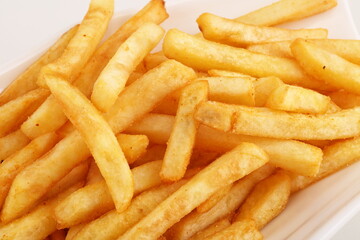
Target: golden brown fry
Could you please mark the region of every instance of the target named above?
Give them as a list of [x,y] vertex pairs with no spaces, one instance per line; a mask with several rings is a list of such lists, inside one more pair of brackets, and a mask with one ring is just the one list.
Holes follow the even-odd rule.
[[194,114],[198,105],[202,102],[206,101],[208,96],[208,83],[205,81],[196,81],[183,88],[180,96],[179,105],[175,119],[175,122],[168,141],[160,173],[160,176],[163,181],[176,181],[182,178],[185,173],[190,160],[191,155],[195,141],[196,132],[199,125],[197,121],[194,118]]
[[291,180],[289,176],[283,173],[279,172],[263,180],[256,185],[239,210],[239,213],[235,219],[235,221],[241,221],[247,219],[253,219],[255,222],[256,228],[260,230],[268,223],[282,212],[285,208],[290,195],[291,187]]
[[[52,186],[72,170],[76,166],[87,159],[91,154],[80,134],[75,130],[63,139],[47,154],[33,163],[17,175],[9,192],[8,201],[9,208],[13,211],[7,219],[9,220],[30,210]],[[119,97],[117,103],[108,116],[107,116],[115,133],[125,130],[127,127],[153,109],[164,97],[185,85],[195,77],[195,73],[190,69],[174,61],[169,60],[158,67],[148,72],[140,79],[126,89]],[[139,89],[147,89],[141,98],[138,97]],[[36,187],[36,192],[30,191]]]
[[231,189],[233,185],[234,184],[231,184],[219,190],[211,196],[205,201],[198,206],[196,210],[200,213],[205,212],[209,210],[213,207],[222,199],[226,196]]
[[169,239],[180,240],[184,240],[189,238],[197,232],[202,230],[206,228],[212,224],[232,214],[241,204],[245,199],[252,189],[256,184],[258,182],[270,175],[276,169],[268,164],[267,164],[240,180],[235,183],[229,193],[212,208],[208,211],[203,213],[199,213],[196,211],[194,211],[182,219],[177,223],[168,231],[169,235]]
[[231,225],[231,223],[228,218],[224,218],[212,224],[206,228],[198,232],[193,236],[188,240],[200,240],[207,239],[207,237],[209,237],[214,234],[221,231]]
[[1,92],[0,97],[0,106],[12,100],[17,98],[26,93],[37,88],[36,80],[40,71],[43,66],[55,60],[60,57],[69,42],[78,30],[78,24],[65,33],[57,40],[53,46],[52,46],[38,59],[22,73],[15,79]]
[[234,20],[241,22],[255,25],[264,26],[270,26],[301,19],[326,11],[336,6],[338,1],[334,0],[326,0],[328,1],[320,0],[282,0],[276,2],[272,4],[256,10],[240,17],[239,17]]
[[311,39],[322,39],[327,38],[327,29],[320,28],[314,29],[296,29],[298,30],[270,27],[265,27],[245,24],[243,23],[228,19],[208,13],[203,13],[197,20],[199,28],[206,39],[225,44],[237,47],[245,47],[249,45],[267,42],[294,40],[298,38]]
[[[73,84],[88,97],[90,97],[94,83],[98,77],[102,70],[113,56],[120,45],[135,31],[146,22],[152,22],[159,24],[167,18],[168,16],[165,9],[163,0],[151,0],[143,9],[129,19],[112,35],[97,49],[92,57],[84,67],[80,73],[79,77],[75,80]],[[33,138],[49,132],[55,131],[68,121],[61,108],[54,98],[51,97],[46,100],[46,104],[41,106],[22,126],[22,130],[28,137]]]
[[165,158],[164,157],[164,155],[166,150],[166,146],[164,145],[154,145],[152,146],[146,150],[146,153],[137,160],[130,166],[135,167],[136,167],[144,164],[150,162]]
[[138,29],[122,44],[101,73],[94,85],[91,99],[93,103],[100,111],[104,112],[108,111],[115,102],[119,94],[124,88],[127,81],[130,75],[144,58],[158,43],[164,35],[164,30],[159,26],[153,23],[146,23]]
[[17,130],[5,136],[0,138],[0,162],[1,162],[5,159],[25,146],[30,142],[30,139],[24,134],[23,134],[21,130]]
[[49,200],[40,204],[32,211],[28,214],[8,224],[0,226],[0,239],[5,240],[42,240],[52,233],[56,231],[56,222],[53,216],[53,209],[59,201],[67,196],[82,186],[83,183],[78,183],[64,192],[60,194],[55,198]]
[[311,115],[296,113],[291,113],[263,108],[254,108],[243,106],[238,106],[209,101],[200,105],[196,113],[196,117],[201,123],[222,131],[255,136],[279,138],[284,139],[315,140],[323,140],[344,139],[360,135],[360,127],[358,123],[360,119],[360,108],[355,108],[329,114]]
[[330,97],[321,94],[315,91],[308,89],[296,86],[282,84],[271,93],[267,100],[265,106],[269,108],[277,110],[281,110],[291,112],[305,113],[316,114],[326,113],[329,109],[331,100]]
[[163,185],[145,192],[136,197],[132,202],[128,209],[121,213],[116,212],[115,210],[111,211],[97,219],[85,225],[82,229],[76,236],[73,240],[86,240],[95,239],[110,240],[115,239],[122,234],[128,229],[134,225],[149,213],[159,204],[171,194],[174,192],[186,182],[185,179],[170,185]]
[[339,91],[331,93],[330,92],[329,96],[334,103],[340,107],[344,109],[352,108],[360,106],[360,96],[355,94],[350,93],[343,91]]
[[[190,212],[215,192],[221,188],[238,180],[265,164],[268,160],[266,153],[255,145],[250,143],[242,143],[229,152],[220,157],[207,167],[202,170],[178,190],[160,204],[150,213],[123,235],[120,239],[153,239],[159,237],[170,227]],[[216,183],[212,180],[216,178]]]
[[[55,133],[50,133],[35,139],[26,146],[8,158],[3,161],[0,165],[0,209],[4,202],[13,180],[20,171],[29,165],[44,154],[49,150],[55,145],[57,141],[57,137]],[[4,212],[1,214],[7,214]]]
[[277,42],[268,42],[251,45],[247,47],[248,50],[257,53],[279,57],[288,58],[293,58],[293,56],[290,47],[291,41],[281,41]]
[[236,222],[232,224],[228,227],[221,231],[207,238],[207,239],[212,240],[220,240],[224,239],[231,240],[239,240],[237,239],[246,240],[262,240],[263,238],[262,234],[259,231],[256,227],[255,221],[247,219],[243,219],[242,221]]
[[37,84],[42,87],[46,87],[46,79],[49,77],[58,77],[70,82],[76,79],[84,65],[85,65],[92,55],[100,42],[108,26],[108,24],[113,14],[114,6],[114,0],[91,0],[89,8],[73,38],[72,38],[61,56],[52,63],[49,64],[42,68],[38,77]]
[[263,77],[265,78],[261,78],[257,79],[254,83],[255,89],[255,106],[259,107],[263,107],[265,104],[268,98],[274,90],[283,84],[283,83],[279,78],[275,77]]
[[0,138],[15,130],[23,121],[27,119],[28,116],[32,114],[36,109],[44,100],[48,95],[49,91],[42,89],[35,89],[15,99],[8,102],[0,107]]
[[50,76],[45,82],[51,91],[53,96],[57,99],[62,107],[65,114],[77,129],[85,140],[98,166],[101,173],[105,180],[117,210],[121,212],[129,205],[133,195],[134,187],[134,183],[130,169],[124,154],[111,128],[106,121],[86,97],[76,88],[72,86],[67,82]]
[[292,181],[292,192],[295,192],[304,188],[322,179],[331,174],[356,162],[360,159],[360,137],[355,138],[338,142],[325,147],[323,151],[324,153],[324,157],[320,167],[319,173],[314,177],[307,177],[295,174],[290,174]]
[[300,66],[294,61],[290,59],[281,58],[264,55],[251,52],[245,49],[237,48],[213,42],[187,34],[175,29],[170,29],[166,35],[163,44],[163,50],[166,56],[177,60],[198,70],[207,71],[213,69],[225,70],[244,73],[256,77],[261,77],[276,76],[286,83],[291,84],[298,84],[306,87],[318,89],[326,89],[327,87],[322,83],[309,78],[302,70]]
[[123,134],[119,134],[116,136],[117,140],[120,145],[122,150],[123,150],[125,156],[128,163],[131,164],[133,163],[144,154],[149,143],[149,139],[144,135],[135,135]]
[[[55,209],[55,217],[57,220],[58,228],[67,228],[82,223],[90,221],[113,209],[114,209],[114,203],[104,181],[100,181],[89,185],[88,185],[80,189],[69,196],[59,203],[59,204]],[[159,174],[162,162],[160,161],[154,161],[156,162],[151,162],[132,169],[132,173],[134,177],[134,191],[135,195],[156,186],[161,184],[161,180]],[[79,202],[83,203],[79,206]]]
[[356,94],[360,94],[360,66],[352,63],[337,55],[322,49],[313,44],[309,43],[302,39],[298,39],[292,43],[291,48],[293,54],[295,58],[306,72],[310,75],[317,79],[329,84],[340,89],[344,89],[349,92]]

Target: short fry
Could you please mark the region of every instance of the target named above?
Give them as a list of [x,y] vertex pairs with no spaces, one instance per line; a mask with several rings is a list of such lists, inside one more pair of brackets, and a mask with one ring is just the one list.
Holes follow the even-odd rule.
[[100,111],[104,112],[108,111],[115,102],[119,94],[124,88],[129,77],[136,67],[144,58],[158,43],[164,35],[164,30],[159,26],[153,23],[146,23],[137,30],[122,44],[101,73],[94,85],[91,99],[93,103]]
[[180,96],[179,105],[175,119],[175,122],[172,129],[165,153],[162,166],[160,173],[160,177],[165,181],[176,181],[182,178],[185,173],[190,160],[191,154],[194,146],[196,133],[199,124],[194,118],[194,113],[199,103],[206,101],[208,96],[208,83],[205,81],[196,81],[183,88]]
[[270,27],[265,27],[250,25],[224,18],[208,13],[203,13],[197,20],[200,29],[206,39],[225,44],[237,47],[245,47],[249,45],[267,42],[294,40],[298,38],[309,39],[322,39],[327,38],[327,29],[296,29],[298,30]]
[[[215,192],[219,189],[245,176],[265,164],[268,160],[267,154],[254,144],[246,143],[242,143],[229,152],[220,157],[207,167],[202,170],[178,190],[160,204],[150,213],[123,235],[120,239],[154,239],[161,236],[166,230],[195,208]],[[214,182],[212,178],[216,177],[218,181]]]

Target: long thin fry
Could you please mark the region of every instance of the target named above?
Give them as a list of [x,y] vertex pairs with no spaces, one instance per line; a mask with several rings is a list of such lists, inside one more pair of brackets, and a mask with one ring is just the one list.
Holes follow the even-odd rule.
[[36,81],[39,73],[42,67],[47,64],[55,60],[60,57],[69,42],[78,30],[78,24],[65,33],[56,41],[54,45],[49,48],[39,59],[30,66],[22,73],[9,85],[1,92],[0,97],[0,106],[34,89],[38,88]]

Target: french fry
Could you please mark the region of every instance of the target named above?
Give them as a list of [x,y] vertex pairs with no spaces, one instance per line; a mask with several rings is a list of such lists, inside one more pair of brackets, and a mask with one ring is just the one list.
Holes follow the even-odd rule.
[[53,62],[43,67],[40,72],[37,80],[37,84],[42,87],[46,87],[46,79],[52,76],[61,78],[66,81],[73,82],[79,74],[82,68],[88,61],[103,37],[108,26],[108,24],[113,14],[114,6],[114,0],[92,0],[88,10],[79,27],[75,34],[68,44],[62,55]]
[[93,103],[100,111],[104,112],[108,111],[115,102],[119,94],[124,88],[127,81],[130,75],[144,58],[158,43],[164,35],[164,30],[159,26],[153,23],[146,23],[138,29],[122,44],[101,73],[95,83],[91,97]]
[[247,45],[247,50],[257,53],[279,57],[286,58],[293,58],[292,51],[291,53],[290,45],[292,41],[281,41],[277,42],[268,42],[256,44],[248,46]]
[[65,230],[58,230],[56,231],[50,235],[50,240],[65,240],[66,236],[66,234],[67,234]]
[[[80,134],[76,131],[74,131],[63,139],[47,154],[33,163],[17,175],[10,189],[7,202],[4,207],[8,213],[7,216],[2,215],[3,221],[9,221],[25,213],[35,206],[37,202],[41,199],[52,186],[66,175],[76,166],[87,159],[91,154]],[[194,71],[175,61],[169,60],[158,67],[148,72],[140,79],[123,91],[119,97],[117,102],[107,116],[108,119],[115,133],[123,131],[134,122],[152,110],[164,97],[185,85],[195,77]],[[139,92],[145,91],[141,98],[138,97]],[[36,191],[32,190],[36,187]]]
[[[70,195],[58,204],[54,212],[58,224],[58,228],[65,228],[77,225],[78,224],[90,221],[113,209],[114,209],[114,203],[107,187],[104,181],[101,181],[88,185],[82,188]],[[161,184],[159,173],[161,166],[161,161],[154,161],[135,168],[131,170],[134,177],[134,195],[138,194],[146,190]],[[78,202],[82,202],[81,206]]]
[[144,59],[144,63],[146,70],[150,70],[155,67],[168,60],[168,58],[166,58],[162,51],[155,53],[151,53],[147,55]]
[[138,135],[120,134],[116,135],[117,139],[117,140],[120,145],[122,150],[123,150],[125,157],[128,163],[131,164],[133,163],[144,154],[149,143],[149,139],[144,135]]
[[53,209],[57,204],[60,200],[64,198],[71,193],[82,186],[82,183],[78,183],[67,190],[56,197],[45,202],[41,204],[28,214],[8,224],[0,226],[0,239],[5,240],[42,240],[52,233],[56,231],[56,222],[53,216]]
[[322,49],[310,43],[307,43],[305,40],[299,39],[292,43],[291,48],[293,54],[295,58],[306,72],[310,75],[331,85],[338,88],[343,89],[351,93],[358,94],[360,93],[360,83],[359,79],[360,73],[360,67],[357,65],[352,63],[337,55]]
[[[215,192],[225,186],[234,182],[250,173],[265,164],[269,159],[265,152],[252,143],[242,143],[229,152],[223,155],[207,167],[202,170],[178,190],[161,203],[151,212],[123,235],[120,239],[152,239],[160,237],[166,230],[190,212]],[[216,182],[212,181],[214,177],[218,178]]]
[[198,78],[197,80],[203,81],[207,81],[209,85],[209,99],[215,101],[233,104],[237,104],[251,106],[255,106],[255,100],[254,98],[255,94],[254,83],[252,79],[245,77],[208,77],[204,78]]
[[233,77],[248,78],[252,80],[256,80],[256,78],[254,78],[248,75],[237,72],[228,71],[215,69],[210,69],[209,71],[208,69],[208,74],[212,77]]
[[265,77],[263,78],[259,78],[254,82],[255,90],[255,106],[259,107],[263,107],[265,104],[268,98],[275,89],[276,89],[284,83],[278,78],[276,77]]
[[56,134],[51,133],[35,139],[23,148],[17,152],[13,155],[3,161],[0,165],[0,209],[4,202],[13,180],[20,171],[29,165],[44,154],[54,146],[57,142],[57,138]]
[[155,161],[161,159],[163,159],[165,153],[166,147],[165,145],[154,145],[152,146],[146,150],[145,154],[142,156],[131,165],[132,167],[136,167],[144,164],[150,162]]
[[208,83],[205,81],[196,81],[183,88],[180,96],[179,105],[175,119],[175,122],[168,141],[161,169],[160,176],[163,181],[176,181],[182,178],[185,173],[190,160],[191,155],[195,141],[196,132],[199,125],[197,121],[194,118],[194,113],[199,103],[206,101],[208,96]]
[[314,177],[307,177],[295,174],[290,174],[292,181],[292,192],[296,192],[324,178],[329,175],[358,161],[360,156],[359,145],[360,147],[360,137],[355,138],[338,142],[325,147],[323,151],[324,151],[324,157],[320,167],[319,173]]
[[30,142],[30,139],[24,134],[23,134],[21,130],[17,130],[5,136],[0,138],[0,162],[1,162],[5,159],[25,146]]
[[85,225],[85,222],[84,224],[80,224],[72,227],[68,229],[67,236],[66,234],[66,239],[64,240],[74,240],[75,237],[81,230]]
[[15,130],[23,121],[27,119],[28,116],[32,114],[36,109],[44,100],[48,96],[49,92],[43,89],[35,89],[13,100],[8,102],[0,107],[0,138]]
[[338,92],[333,92],[329,94],[329,96],[334,103],[340,107],[344,109],[352,108],[360,106],[360,96],[355,94],[350,93],[343,91],[336,91]]
[[328,111],[331,100],[330,97],[321,94],[315,91],[308,89],[296,86],[282,84],[271,93],[267,100],[265,106],[272,109],[293,112],[303,113],[318,114],[325,113]]
[[233,185],[234,184],[231,184],[219,190],[211,196],[205,201],[199,205],[196,209],[199,213],[205,212],[209,210],[217,204],[220,200],[226,196],[231,189]]
[[[195,147],[203,150],[219,152],[225,152],[236,146],[242,142],[250,142],[257,145],[266,151],[270,158],[271,163],[277,166],[300,174],[307,175],[316,173],[318,166],[322,159],[322,153],[321,149],[305,143],[292,140],[286,140],[256,137],[226,133],[211,128],[204,125],[200,125],[197,133]],[[135,134],[146,134],[152,142],[159,144],[165,144],[169,137],[174,121],[174,116],[153,114],[149,114],[140,121],[136,123],[126,130],[127,132]]]
[[221,231],[231,225],[231,223],[228,218],[224,218],[212,224],[208,227],[198,232],[193,236],[188,240],[200,240],[207,239],[207,237],[209,237],[214,234]]
[[272,175],[258,183],[242,205],[237,216],[236,215],[235,221],[242,221],[248,219],[252,219],[255,221],[255,225],[257,229],[261,229],[268,223],[282,212],[285,208],[287,204],[290,195],[291,187],[291,180],[289,176],[283,173],[279,172]]
[[134,199],[128,209],[121,213],[119,213],[113,210],[107,213],[95,220],[85,225],[82,229],[73,239],[74,240],[100,239],[104,240],[108,240],[115,239],[125,232],[128,229],[134,225],[149,213],[159,204],[180,187],[187,181],[185,179],[170,185],[163,185],[153,189],[147,191],[141,194]]
[[327,30],[322,28],[312,29],[296,29],[298,30],[270,27],[265,27],[245,24],[243,23],[228,19],[208,13],[204,13],[196,20],[204,37],[209,40],[233,46],[238,47],[245,47],[249,45],[267,42],[294,40],[298,38],[311,39],[322,39],[327,38]]
[[244,178],[234,183],[232,188],[229,193],[212,208],[209,211],[202,213],[195,211],[186,216],[173,226],[167,233],[170,239],[179,240],[184,240],[189,238],[197,232],[202,230],[206,228],[212,224],[228,216],[238,209],[241,204],[245,199],[257,182],[261,181],[263,179],[272,174],[275,168],[267,164],[250,174]]
[[216,233],[206,239],[213,240],[219,240],[223,239],[234,240],[240,239],[245,240],[262,240],[263,238],[262,234],[259,232],[254,221],[249,219],[245,219],[238,222],[236,222],[232,224],[228,227],[217,233]]
[[83,182],[87,179],[86,178],[89,168],[89,161],[84,161],[74,168],[64,177],[52,187],[50,191],[48,191],[44,197],[44,199],[49,199],[55,197],[55,196],[69,188],[75,184],[79,182]]
[[291,84],[296,84],[314,89],[329,89],[324,84],[309,78],[295,61],[288,59],[275,57],[254,53],[247,50],[233,47],[213,42],[190,35],[175,29],[170,29],[166,35],[163,44],[163,50],[166,57],[175,59],[185,64],[198,70],[205,71],[216,69],[225,70],[244,73],[256,77],[261,77],[276,76],[286,83]]
[[109,189],[109,191],[115,204],[117,211],[121,212],[129,205],[133,195],[134,185],[132,174],[124,154],[111,128],[106,121],[97,110],[83,94],[76,88],[72,86],[67,82],[50,76],[45,82],[50,89],[52,94],[59,102],[68,118],[78,130],[84,139],[92,154]]
[[263,108],[254,108],[237,105],[229,105],[221,103],[208,101],[208,102],[200,104],[195,116],[201,123],[222,131],[255,136],[279,138],[284,139],[315,140],[324,140],[343,139],[358,136],[360,132],[358,124],[360,117],[360,108],[355,108],[329,114],[311,115],[296,113],[291,113]]
[[[146,22],[152,22],[159,24],[167,18],[168,16],[164,7],[164,2],[161,0],[151,0],[145,7],[127,21],[97,49],[92,57],[84,67],[80,73],[79,77],[74,81],[73,85],[80,89],[87,97],[90,97],[94,83],[98,77],[102,70],[113,56],[120,45],[135,31]],[[46,101],[46,104],[41,106],[21,127],[22,130],[28,137],[33,138],[42,135],[46,133],[55,131],[66,123],[67,119],[60,106],[53,97],[49,97]],[[51,117],[55,115],[55,119]],[[50,122],[49,119],[53,119]]]
[[261,26],[268,26],[277,25],[282,23],[289,22],[301,19],[315,15],[328,10],[336,6],[338,1],[334,0],[325,1],[323,0],[282,0],[276,2],[272,4],[259,9],[237,18],[234,20],[241,22]]
[[75,26],[65,33],[37,60],[31,65],[22,73],[0,93],[0,106],[23,95],[28,92],[37,88],[38,88],[36,81],[39,73],[42,67],[51,62],[52,62],[62,55],[63,52],[69,42],[78,30],[78,26]]

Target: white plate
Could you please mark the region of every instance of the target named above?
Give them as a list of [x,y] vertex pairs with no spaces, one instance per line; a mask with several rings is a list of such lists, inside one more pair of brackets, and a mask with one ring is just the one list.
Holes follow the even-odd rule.
[[[289,239],[294,240],[313,239],[319,240],[328,239],[338,230],[354,215],[360,210],[360,163],[358,163],[292,196],[286,209],[281,215],[274,220],[262,231],[266,239],[271,240],[276,240]],[[190,0],[167,1],[170,17],[163,26],[167,29],[176,27],[189,33],[196,33],[198,30],[195,20],[202,12],[211,12],[229,18],[234,18],[255,9],[273,2],[275,0],[258,0],[254,1],[242,0],[198,0],[194,1]],[[346,0],[338,0],[339,4],[335,9],[319,15],[298,22],[284,25],[287,27],[293,28],[324,27],[329,29],[329,37],[334,38],[339,38],[360,39],[358,35],[351,16]],[[44,49],[40,49],[25,57],[20,61],[0,70],[0,89],[4,88],[8,83],[37,57]],[[114,31],[125,18],[119,16],[128,16],[130,11],[118,13],[111,23],[108,34]],[[48,41],[54,41],[58,36],[48,36]],[[121,1],[115,1],[120,4]],[[132,4],[134,6],[140,4]]]

